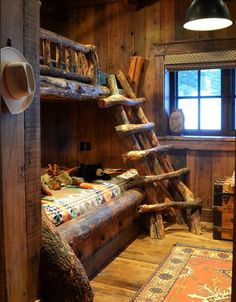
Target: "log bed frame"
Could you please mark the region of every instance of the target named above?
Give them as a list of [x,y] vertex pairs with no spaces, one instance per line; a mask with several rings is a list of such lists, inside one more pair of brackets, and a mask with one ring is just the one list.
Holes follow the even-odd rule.
[[71,247],[84,266],[84,267],[90,279],[126,245],[137,236],[140,231],[140,215],[137,210],[137,206],[145,199],[145,195],[143,191],[136,189],[131,189],[126,191],[120,196],[116,198],[109,204],[102,204],[76,219],[71,220],[58,226],[57,230]]
[[[59,233],[71,247],[76,255],[80,260],[90,278],[93,276],[126,245],[137,236],[140,230],[140,215],[137,209],[141,202],[145,200],[145,193],[139,189],[129,189],[116,198],[110,204],[102,204],[79,217],[66,222],[56,228]],[[41,101],[61,100],[88,101],[101,99],[110,95],[110,91],[107,87],[99,85],[99,75],[100,71],[95,46],[79,44],[64,37],[44,29],[40,29],[40,91]]]
[[[185,222],[189,225],[189,230],[195,234],[201,234],[200,218],[201,200],[195,199],[191,191],[179,178],[180,174],[189,172],[188,167],[175,171],[168,158],[163,152],[172,148],[172,146],[161,146],[153,130],[155,124],[148,121],[140,105],[145,102],[145,98],[137,98],[132,88],[123,73],[119,71],[116,75],[127,97],[121,95],[116,82],[115,75],[108,75],[107,80],[108,87],[99,85],[99,65],[95,46],[79,44],[54,33],[41,29],[41,41],[40,74],[41,85],[40,90],[42,100],[97,100],[100,107],[108,107],[115,104],[115,115],[120,125],[115,128],[121,137],[128,136],[133,150],[123,155],[125,161],[130,159],[134,160],[136,169],[145,178],[139,177],[140,184],[136,183],[134,187],[144,185],[145,192],[134,189],[128,190],[109,204],[100,205],[96,209],[88,211],[86,215],[65,223],[58,227],[58,231],[74,251],[83,264],[90,277],[94,274],[126,244],[138,234],[138,228],[135,222],[140,213],[150,212],[149,218],[150,236],[156,239],[163,239],[165,235],[162,213],[167,211],[173,221],[181,224]],[[166,178],[174,191],[173,196],[169,193],[168,183],[161,183]],[[127,109],[128,115],[122,105],[135,106],[133,111]],[[185,220],[179,209],[188,209]],[[143,135],[138,140],[135,136],[136,132]],[[146,205],[139,205],[145,198],[146,192]],[[153,160],[148,160],[149,154],[154,155]],[[140,123],[132,124],[134,119]]]
[[91,45],[84,45],[68,39],[62,36],[41,28],[40,33],[40,95],[43,100],[94,100],[98,100],[103,97],[110,95],[110,90],[105,86],[98,85],[100,72],[98,60],[95,46]]

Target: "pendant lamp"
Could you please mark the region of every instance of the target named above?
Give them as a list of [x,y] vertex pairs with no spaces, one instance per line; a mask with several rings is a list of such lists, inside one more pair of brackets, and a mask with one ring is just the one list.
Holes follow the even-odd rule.
[[185,20],[185,24],[183,26],[185,29],[199,31],[205,31],[216,30],[228,27],[234,22],[232,22],[228,8],[225,3],[221,0],[194,0],[190,6],[187,12]]

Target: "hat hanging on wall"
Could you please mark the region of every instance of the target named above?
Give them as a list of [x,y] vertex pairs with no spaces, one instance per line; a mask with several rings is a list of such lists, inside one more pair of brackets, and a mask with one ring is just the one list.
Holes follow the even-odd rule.
[[0,49],[1,66],[1,70],[0,74],[1,78],[1,95],[5,102],[9,110],[13,114],[17,114],[22,112],[28,108],[32,101],[34,96],[35,90],[35,82],[33,70],[31,66],[27,61],[25,57],[17,49],[10,47],[5,47]]
[[204,31],[216,30],[228,27],[233,23],[231,19],[229,11],[226,5],[223,0],[194,0],[191,4],[186,14],[185,23],[183,26],[184,28],[189,30]]

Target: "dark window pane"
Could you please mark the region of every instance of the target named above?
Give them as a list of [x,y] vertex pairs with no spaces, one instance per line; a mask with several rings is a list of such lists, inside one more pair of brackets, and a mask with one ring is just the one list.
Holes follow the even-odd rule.
[[221,130],[221,98],[204,98],[200,100],[200,129],[203,130]]
[[179,71],[178,74],[178,96],[188,96],[186,97],[193,96],[197,96],[198,94],[198,71],[196,70],[189,70],[187,71]]
[[236,97],[234,100],[234,130],[236,130]]
[[235,68],[234,74],[234,78],[235,82],[234,80],[235,83],[234,84],[235,92],[234,92],[236,96],[236,70]]
[[220,96],[221,94],[221,70],[219,69],[210,69],[208,70],[201,70],[200,73],[200,95],[203,96]]
[[185,121],[184,126],[186,130],[197,130],[198,128],[198,99],[179,99],[178,102],[178,108],[183,110]]

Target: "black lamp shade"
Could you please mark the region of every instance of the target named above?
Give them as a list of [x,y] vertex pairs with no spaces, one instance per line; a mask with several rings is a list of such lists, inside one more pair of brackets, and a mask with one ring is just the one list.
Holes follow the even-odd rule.
[[190,6],[187,12],[185,21],[184,28],[192,30],[213,30],[223,28],[230,26],[232,22],[229,11],[225,3],[221,0],[194,0]]

